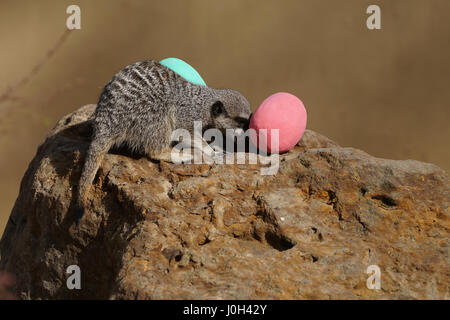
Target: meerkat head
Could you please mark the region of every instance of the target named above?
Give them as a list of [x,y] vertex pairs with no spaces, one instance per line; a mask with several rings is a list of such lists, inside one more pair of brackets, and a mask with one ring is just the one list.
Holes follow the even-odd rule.
[[228,89],[224,90],[219,90],[219,94],[214,98],[209,109],[212,122],[212,125],[216,128],[221,130],[232,129],[237,129],[243,131],[248,130],[249,120],[251,113],[250,105],[246,98],[240,93],[236,91]]

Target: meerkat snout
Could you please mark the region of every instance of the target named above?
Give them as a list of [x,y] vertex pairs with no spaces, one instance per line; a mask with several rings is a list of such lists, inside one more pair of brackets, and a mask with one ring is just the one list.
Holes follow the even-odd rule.
[[228,89],[224,90],[219,90],[218,96],[219,99],[212,104],[211,109],[212,122],[217,129],[234,129],[238,131],[245,131],[248,129],[250,116],[251,112],[250,105],[246,98],[240,93],[233,90]]
[[237,125],[237,127],[243,131],[245,131],[249,128],[250,116],[246,115],[242,115],[240,116],[235,118],[234,120],[236,121]]

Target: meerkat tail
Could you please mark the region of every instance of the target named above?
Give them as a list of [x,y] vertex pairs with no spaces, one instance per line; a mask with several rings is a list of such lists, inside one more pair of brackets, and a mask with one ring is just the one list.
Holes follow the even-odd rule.
[[87,153],[86,159],[83,168],[80,180],[79,182],[75,209],[76,215],[76,220],[77,226],[83,217],[88,193],[97,172],[105,154],[108,152],[113,143],[110,139],[99,139],[97,138],[92,141]]

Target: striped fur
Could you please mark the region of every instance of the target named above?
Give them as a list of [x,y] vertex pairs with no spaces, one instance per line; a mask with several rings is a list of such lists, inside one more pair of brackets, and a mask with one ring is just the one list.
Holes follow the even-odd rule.
[[[251,113],[249,104],[245,97],[238,92],[227,89],[215,89],[190,83],[171,70],[155,61],[148,60],[132,64],[119,71],[105,86],[100,96],[93,118],[93,138],[86,157],[79,184],[76,205],[78,223],[84,212],[88,192],[104,156],[111,147],[125,145],[132,151],[145,154],[152,158],[157,158],[162,152],[170,147],[170,137],[173,130],[179,128],[183,128],[193,133],[195,121],[201,120],[204,128],[213,127],[220,129],[244,127]],[[218,103],[223,107],[220,114],[212,112],[212,107]]]

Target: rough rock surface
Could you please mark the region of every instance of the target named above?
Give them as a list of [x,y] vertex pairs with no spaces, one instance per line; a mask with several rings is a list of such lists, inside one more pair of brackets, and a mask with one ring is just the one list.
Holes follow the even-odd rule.
[[[75,225],[72,207],[83,158],[89,143],[90,128],[88,118],[95,106],[90,104],[63,118],[39,148],[23,179],[19,195],[0,244],[0,269],[13,273],[17,279],[15,291],[19,298],[197,299],[450,299],[449,234],[449,178],[443,170],[433,165],[410,160],[398,161],[375,158],[359,150],[341,147],[323,136],[308,130],[297,147],[281,157],[279,173],[272,176],[261,176],[258,165],[176,165],[118,152],[106,155],[91,191],[86,215],[78,229]],[[81,267],[82,290],[68,290],[66,268],[73,263]],[[369,290],[366,285],[369,265],[378,265],[381,271],[381,290]]]

